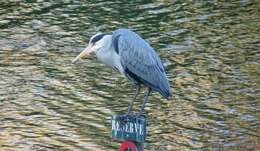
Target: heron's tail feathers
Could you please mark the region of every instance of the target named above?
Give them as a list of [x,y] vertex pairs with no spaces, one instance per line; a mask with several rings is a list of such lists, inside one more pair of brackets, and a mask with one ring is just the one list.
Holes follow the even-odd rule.
[[161,89],[159,92],[162,96],[168,100],[170,100],[172,98],[172,94],[170,88],[165,88],[167,89],[163,88],[165,89]]
[[166,77],[164,78],[162,78],[160,83],[158,92],[164,97],[168,100],[170,100],[172,96],[172,94],[171,90],[170,85]]

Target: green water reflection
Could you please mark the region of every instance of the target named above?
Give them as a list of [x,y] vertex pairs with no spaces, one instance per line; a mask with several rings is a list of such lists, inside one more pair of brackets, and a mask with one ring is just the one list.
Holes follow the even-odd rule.
[[[147,150],[247,150],[257,150],[260,146],[260,107],[259,53],[260,43],[260,22],[259,13],[260,3],[256,1],[231,1],[227,2],[213,1],[162,1],[158,0],[110,1],[57,1],[49,2],[40,0],[28,2],[17,0],[0,2],[0,128],[0,150],[116,150],[119,146],[119,142],[112,142],[110,136],[110,119],[112,115],[121,113],[125,111],[131,98],[134,93],[132,84],[97,61],[94,57],[87,59],[76,65],[72,65],[71,61],[86,45],[90,36],[99,31],[110,32],[120,27],[130,28],[140,34],[156,49],[166,66],[167,74],[173,90],[173,98],[169,101],[164,100],[159,94],[153,93],[146,107],[148,118],[148,134],[146,146]],[[135,104],[135,109],[139,109],[140,101]]]

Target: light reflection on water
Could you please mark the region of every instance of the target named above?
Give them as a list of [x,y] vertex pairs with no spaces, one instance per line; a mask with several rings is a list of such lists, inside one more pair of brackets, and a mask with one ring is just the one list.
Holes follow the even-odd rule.
[[[111,142],[110,133],[110,117],[125,111],[134,92],[131,84],[121,76],[106,68],[94,58],[90,58],[76,65],[72,65],[71,61],[85,46],[90,36],[99,30],[109,32],[120,27],[127,27],[141,34],[157,51],[164,62],[173,91],[173,98],[170,102],[165,100],[157,93],[152,94],[146,108],[148,119],[148,134],[146,146],[147,150],[219,150],[223,149],[238,150],[256,150],[259,146],[259,71],[259,26],[260,21],[257,12],[260,3],[249,1],[219,2],[210,2],[156,1],[152,2],[148,1],[117,1],[113,2],[99,1],[92,1],[84,2],[79,1],[26,3],[21,1],[14,2],[1,2],[0,9],[0,135],[0,148],[4,150],[114,150],[119,147],[119,142]],[[135,104],[135,109],[139,108],[140,102]]]

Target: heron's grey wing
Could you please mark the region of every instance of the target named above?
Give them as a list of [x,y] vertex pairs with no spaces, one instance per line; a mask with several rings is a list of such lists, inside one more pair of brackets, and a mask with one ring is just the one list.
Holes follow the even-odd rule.
[[130,30],[124,29],[118,29],[113,34],[113,41],[115,50],[120,56],[121,60],[121,64],[122,64],[126,74],[128,76],[137,82],[143,83],[144,84],[159,92],[165,97],[168,98],[170,95],[170,87],[162,64],[160,59],[156,53],[153,48],[151,48],[149,44],[138,35]]

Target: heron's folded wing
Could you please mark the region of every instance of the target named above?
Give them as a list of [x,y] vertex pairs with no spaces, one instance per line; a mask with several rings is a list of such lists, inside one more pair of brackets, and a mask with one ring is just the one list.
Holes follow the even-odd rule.
[[122,30],[116,30],[113,34],[113,41],[116,52],[117,51],[121,58],[121,62],[123,66],[123,67],[126,71],[131,72],[132,75],[136,76],[141,79],[143,83],[160,92],[163,96],[168,97],[170,92],[169,91],[169,84],[167,79],[165,73],[163,66],[160,59],[157,55],[153,48],[150,47],[148,43],[139,36],[133,32],[128,30],[120,29]]

